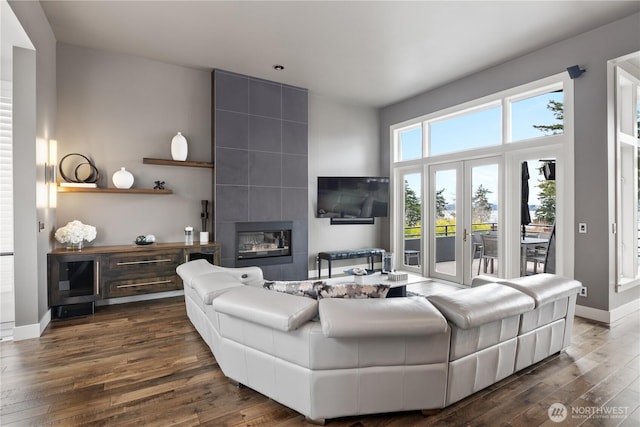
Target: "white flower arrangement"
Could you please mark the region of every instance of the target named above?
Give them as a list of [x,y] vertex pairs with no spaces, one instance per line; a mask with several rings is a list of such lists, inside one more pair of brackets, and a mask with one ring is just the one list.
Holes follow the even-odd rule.
[[55,233],[55,237],[58,242],[65,244],[80,244],[85,240],[89,242],[94,240],[97,234],[96,229],[94,226],[84,224],[77,220],[75,220],[68,223],[63,227],[59,228]]

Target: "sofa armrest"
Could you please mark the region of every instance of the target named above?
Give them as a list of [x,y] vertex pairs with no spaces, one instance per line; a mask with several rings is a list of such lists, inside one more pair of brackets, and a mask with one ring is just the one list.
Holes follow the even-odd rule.
[[260,268],[255,266],[247,267],[232,268],[216,266],[212,266],[218,271],[223,272],[228,274],[236,278],[240,282],[246,285],[260,287],[264,284],[263,272]]
[[320,319],[324,336],[332,338],[359,337],[410,336],[438,334],[448,332],[448,326],[445,318],[424,297],[410,297],[406,298],[374,299],[321,299],[319,305]]
[[446,295],[435,295],[428,298],[444,315],[447,319],[461,329],[470,329],[491,322],[521,314],[534,308],[535,302],[532,298],[517,290],[497,283],[489,283],[482,286],[462,290]]
[[238,282],[247,285],[260,287],[264,284],[263,271],[258,267],[228,268],[214,265],[203,259],[199,259],[181,264],[176,269],[177,274],[182,278],[184,284],[191,287],[194,279],[199,276],[210,273],[225,273],[232,277]]
[[224,272],[218,271],[213,271],[193,278],[191,286],[202,300],[205,305],[211,305],[213,300],[218,296],[232,288],[241,287],[245,286],[233,276]]
[[582,284],[578,281],[553,274],[544,273],[531,276],[519,277],[521,278],[499,280],[500,283],[518,290],[534,298],[536,302],[536,307],[546,304],[550,302],[571,296],[579,293]]
[[497,283],[500,279],[497,278],[492,276],[484,275],[478,275],[472,279],[471,286],[472,287],[476,287],[485,285],[491,283]]
[[242,286],[227,291],[213,300],[212,305],[216,312],[225,314],[282,331],[289,331],[294,330],[313,318],[318,314],[318,302],[313,299],[276,292],[250,286]]
[[186,286],[192,287],[193,279],[201,275],[209,273],[215,271],[214,266],[204,259],[200,259],[191,261],[178,265],[176,269],[176,273],[180,276],[183,281],[183,284]]

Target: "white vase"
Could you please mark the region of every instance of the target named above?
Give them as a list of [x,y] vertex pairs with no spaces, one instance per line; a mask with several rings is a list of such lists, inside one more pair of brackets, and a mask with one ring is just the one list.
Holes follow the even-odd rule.
[[128,189],[132,187],[134,180],[133,175],[122,166],[121,169],[113,174],[112,181],[116,188],[124,189]]
[[173,160],[180,161],[185,161],[187,157],[188,150],[188,146],[186,138],[179,132],[172,138],[171,147],[171,153]]

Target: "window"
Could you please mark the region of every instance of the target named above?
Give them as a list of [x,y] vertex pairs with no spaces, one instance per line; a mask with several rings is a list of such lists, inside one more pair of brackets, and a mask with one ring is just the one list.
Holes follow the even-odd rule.
[[511,130],[510,141],[515,142],[543,136],[562,134],[564,130],[564,95],[562,89],[552,89],[540,94],[529,95],[525,98],[515,99],[510,101],[511,115]]
[[501,111],[500,105],[494,105],[441,120],[429,122],[429,155],[433,156],[501,144],[502,140]]
[[14,299],[14,258],[13,253],[14,249],[13,222],[13,176],[12,123],[12,82],[2,80],[0,84],[0,273],[0,300],[9,303],[3,305],[0,314],[0,324],[13,323],[15,318]]
[[633,74],[634,69],[630,67],[628,71],[619,65],[616,69],[616,108],[615,112],[616,132],[616,225],[617,281],[618,289],[622,289],[626,286],[640,283],[640,226],[639,201],[640,197],[639,186],[640,177],[638,168],[640,161],[640,156],[638,148],[638,141],[640,122],[640,77]]
[[399,148],[398,161],[404,161],[422,158],[422,129],[420,125],[417,126],[414,126],[404,129],[398,131],[398,136],[397,136]]
[[[573,260],[566,248],[573,247],[573,197],[573,178],[564,165],[573,162],[573,86],[568,74],[563,73],[413,119],[391,127],[393,161],[392,251],[397,254],[396,264],[421,272],[425,276],[436,277],[467,285],[484,265],[481,261],[481,243],[472,237],[474,233],[496,235],[498,252],[493,262],[495,274],[501,277],[519,277],[527,266],[522,245],[522,179],[521,162],[530,159],[529,206],[534,220],[528,227],[542,234],[554,229],[559,252],[555,273],[568,276],[573,275]],[[408,221],[406,205],[409,194],[424,222],[420,224]],[[557,171],[557,181],[540,183],[538,175],[545,165]],[[542,272],[547,265],[545,258],[539,265],[530,263],[534,272]],[[419,250],[410,245],[419,242]]]
[[404,174],[402,179],[403,183],[404,220],[403,259],[403,268],[419,268],[422,263],[422,243],[421,239],[422,235],[422,203],[421,199],[422,191],[422,174],[419,172],[409,172]]

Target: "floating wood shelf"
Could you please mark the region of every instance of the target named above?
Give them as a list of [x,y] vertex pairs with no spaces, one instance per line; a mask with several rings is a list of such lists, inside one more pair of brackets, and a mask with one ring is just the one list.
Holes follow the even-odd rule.
[[169,166],[195,167],[208,168],[212,169],[214,167],[213,163],[208,162],[190,161],[179,161],[167,159],[149,158],[143,158],[143,163],[146,164],[162,165]]
[[168,189],[161,189],[133,188],[129,189],[109,188],[97,188],[75,187],[58,187],[58,192],[63,193],[107,193],[130,194],[173,194],[172,190]]

